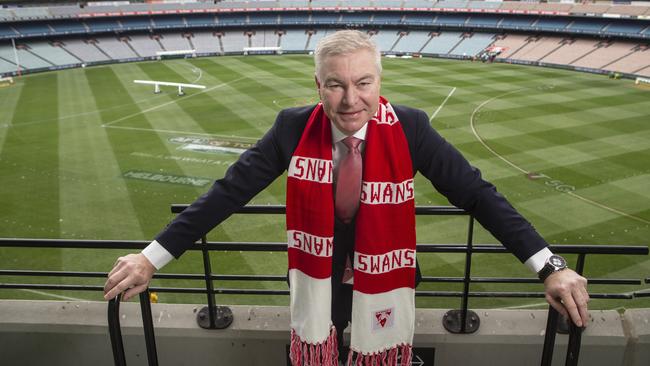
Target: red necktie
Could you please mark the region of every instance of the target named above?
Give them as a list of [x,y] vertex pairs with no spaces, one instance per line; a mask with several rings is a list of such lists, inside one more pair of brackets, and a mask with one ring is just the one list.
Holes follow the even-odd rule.
[[359,147],[362,140],[350,135],[342,141],[348,148],[348,152],[340,162],[338,168],[338,173],[336,186],[335,213],[338,218],[345,223],[349,223],[353,218],[359,206],[360,195],[361,191],[362,159]]

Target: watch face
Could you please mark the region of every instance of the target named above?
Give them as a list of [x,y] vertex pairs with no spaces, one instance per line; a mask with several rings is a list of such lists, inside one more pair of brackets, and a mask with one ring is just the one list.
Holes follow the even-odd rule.
[[564,267],[566,266],[566,262],[563,257],[558,256],[554,255],[549,258],[549,263],[556,267]]

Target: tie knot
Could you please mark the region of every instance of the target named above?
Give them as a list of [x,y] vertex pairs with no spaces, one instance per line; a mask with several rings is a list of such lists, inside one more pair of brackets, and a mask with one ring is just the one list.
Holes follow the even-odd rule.
[[362,140],[353,136],[349,136],[344,139],[343,138],[343,142],[349,150],[354,151],[352,150],[357,150],[359,145],[362,141]]

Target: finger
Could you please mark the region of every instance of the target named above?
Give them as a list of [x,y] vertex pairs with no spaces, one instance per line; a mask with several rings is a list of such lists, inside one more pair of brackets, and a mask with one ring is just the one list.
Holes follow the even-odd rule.
[[588,303],[589,297],[582,292],[584,291],[579,291],[579,295],[576,297],[579,297],[579,300],[576,300],[578,306],[578,310],[581,318],[583,327],[586,327],[588,323],[589,319],[587,303]]
[[148,283],[146,283],[131,288],[126,291],[123,296],[123,300],[126,301],[135,295],[136,295],[144,291],[148,287]]
[[579,327],[582,327],[583,323],[578,307],[572,295],[570,294],[562,299],[562,302],[570,317],[574,324]]
[[104,293],[108,292],[118,284],[128,277],[128,272],[122,269],[122,270],[117,271],[109,276],[105,284],[104,289]]
[[124,265],[123,258],[121,257],[117,259],[113,266],[112,270],[108,273],[108,277],[112,276],[114,273],[122,269]]
[[557,311],[563,316],[568,319],[568,315],[566,310],[562,303],[553,297],[547,294],[546,297],[548,303]]

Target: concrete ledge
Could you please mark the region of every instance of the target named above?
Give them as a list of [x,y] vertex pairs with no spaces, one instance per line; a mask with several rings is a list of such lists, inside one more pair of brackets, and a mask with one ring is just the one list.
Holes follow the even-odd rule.
[[[223,330],[204,330],[196,325],[196,313],[202,306],[196,305],[152,304],[152,311],[160,365],[286,365],[286,348],[289,338],[289,316],[287,307],[232,306],[234,321],[230,328]],[[113,365],[113,360],[107,326],[107,307],[105,302],[75,302],[0,300],[0,364],[17,365]],[[416,313],[416,331],[414,346],[435,349],[428,351],[436,366],[457,365],[519,365],[540,364],[546,319],[546,310],[475,310],[481,318],[481,325],[477,333],[466,335],[449,334],[442,326],[441,319],[446,310],[418,309]],[[580,365],[604,365],[647,366],[650,362],[650,309],[628,310],[623,316],[614,311],[592,311],[590,324],[583,335],[580,356]],[[146,352],[138,303],[123,303],[121,307],[121,325],[128,365],[147,365]],[[553,365],[564,365],[567,336],[557,335]]]

